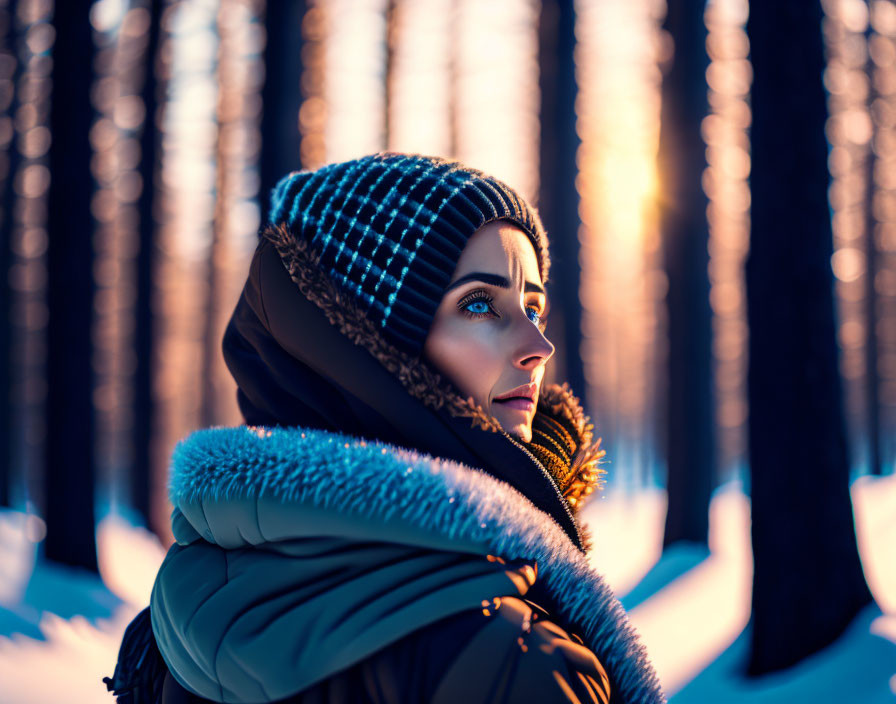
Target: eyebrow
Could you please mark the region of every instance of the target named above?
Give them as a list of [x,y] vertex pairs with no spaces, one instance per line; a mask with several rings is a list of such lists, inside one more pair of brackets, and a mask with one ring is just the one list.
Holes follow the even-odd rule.
[[[510,289],[510,282],[506,277],[490,273],[480,272],[473,272],[460,277],[445,289],[444,294],[461,285],[470,281],[480,281],[484,283],[506,289]],[[524,292],[536,292],[545,295],[544,289],[536,283],[527,281],[524,286]]]

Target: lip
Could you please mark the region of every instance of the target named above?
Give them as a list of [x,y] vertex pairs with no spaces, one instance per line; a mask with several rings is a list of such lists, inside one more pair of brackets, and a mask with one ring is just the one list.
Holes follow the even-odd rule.
[[516,387],[496,397],[492,400],[503,400],[518,397],[524,397],[534,402],[535,397],[537,393],[537,382],[531,382],[517,387]]
[[538,389],[537,383],[531,382],[510,390],[494,398],[493,401],[500,403],[503,407],[525,411],[531,411],[535,405],[535,399]]
[[510,399],[497,401],[504,407],[528,412],[534,408],[535,404],[533,400],[523,397],[517,397]]

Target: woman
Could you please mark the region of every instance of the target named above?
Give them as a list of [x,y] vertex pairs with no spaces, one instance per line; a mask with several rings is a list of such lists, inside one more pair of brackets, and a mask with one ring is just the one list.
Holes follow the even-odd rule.
[[549,262],[547,238],[535,210],[505,184],[475,169],[437,157],[383,153],[284,177],[273,190],[271,209],[222,346],[246,426],[202,429],[181,440],[173,455],[169,488],[175,539],[157,575],[149,607],[128,628],[109,689],[126,696],[138,690],[167,702],[664,702],[656,676],[619,603],[586,560],[589,538],[576,516],[585,498],[600,485],[602,451],[577,400],[566,386],[543,384],[544,369],[555,348],[543,335]]

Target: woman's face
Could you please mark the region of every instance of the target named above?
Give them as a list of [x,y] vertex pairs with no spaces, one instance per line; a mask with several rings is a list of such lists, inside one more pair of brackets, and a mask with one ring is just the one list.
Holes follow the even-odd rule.
[[555,349],[543,334],[546,298],[533,245],[521,229],[507,221],[494,221],[483,226],[471,237],[461,255],[451,281],[442,298],[424,346],[424,356],[488,413],[496,418],[507,432],[525,442],[531,441],[531,425],[540,392],[545,366]]

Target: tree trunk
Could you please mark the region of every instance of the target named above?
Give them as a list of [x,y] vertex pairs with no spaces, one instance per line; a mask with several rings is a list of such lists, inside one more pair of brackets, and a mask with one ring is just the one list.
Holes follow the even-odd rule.
[[575,393],[584,396],[586,383],[580,349],[582,340],[581,324],[582,307],[579,295],[580,277],[578,232],[580,227],[579,196],[575,181],[577,171],[576,158],[580,143],[576,128],[575,102],[577,93],[574,53],[576,44],[574,4],[572,0],[546,0],[542,3],[539,24],[539,55],[541,103],[540,182],[538,209],[547,231],[553,234],[551,241],[552,272],[549,287],[552,310],[548,318],[547,337],[558,342],[563,354],[558,356],[559,378],[568,382]]
[[849,489],[849,465],[836,341],[832,269],[832,232],[827,194],[829,181],[825,127],[827,111],[822,82],[824,63],[820,3],[753,3],[747,25],[754,74],[752,94],[752,216],[751,247],[746,266],[749,347],[748,392],[750,408],[749,434],[752,486],[752,535],[754,558],[752,637],[748,673],[756,675],[790,666],[834,641],[862,607],[872,601],[859,561]]
[[397,0],[387,0],[385,11],[385,25],[386,29],[385,46],[385,62],[383,75],[384,107],[384,127],[382,141],[384,151],[389,149],[392,128],[390,115],[391,111],[394,76],[395,49],[398,38],[397,16],[398,4]]
[[132,508],[142,517],[146,526],[152,528],[153,514],[151,509],[152,483],[152,444],[154,423],[152,386],[155,350],[154,341],[154,319],[152,309],[157,250],[156,241],[157,223],[153,213],[156,200],[156,172],[161,149],[158,116],[160,83],[156,65],[161,34],[162,1],[149,2],[150,18],[149,34],[144,62],[145,74],[142,92],[146,116],[140,140],[141,153],[140,170],[143,186],[138,203],[139,221],[139,250],[136,257],[136,279],[135,328],[136,368],[134,378],[134,415],[133,436],[134,460],[130,477],[130,499]]
[[674,42],[674,54],[663,77],[659,161],[662,193],[660,211],[665,271],[668,278],[667,306],[669,339],[666,435],[668,509],[665,522],[664,547],[679,541],[707,544],[709,500],[715,483],[715,435],[712,354],[712,313],[709,303],[707,198],[701,185],[705,163],[705,148],[700,126],[708,111],[706,71],[708,65],[704,0],[669,0],[664,26]]
[[448,114],[449,138],[449,157],[458,159],[460,147],[460,74],[460,58],[459,54],[460,40],[460,16],[461,7],[460,3],[451,3],[449,15],[445,20],[447,26],[446,31],[449,37],[448,80]]
[[[15,128],[8,130],[9,140],[3,147],[3,162],[0,166],[0,192],[2,196],[2,209],[0,213],[0,314],[2,318],[3,332],[0,336],[0,507],[12,507],[12,417],[13,409],[11,397],[12,383],[12,356],[14,328],[10,320],[13,307],[13,291],[10,285],[9,274],[13,259],[12,244],[14,216],[12,211],[15,200],[13,180],[20,161]],[[0,6],[0,16],[5,32],[0,53],[4,58],[4,73],[0,77],[6,87],[0,98],[6,119],[12,120],[18,106],[18,97],[15,92],[18,86],[21,69],[18,53],[19,34],[15,20],[16,6],[14,1]]]
[[299,113],[303,97],[301,84],[303,67],[302,49],[305,43],[301,24],[307,9],[304,0],[267,0],[265,12],[266,43],[264,53],[265,79],[262,91],[262,100],[260,173],[262,217],[268,213],[270,192],[281,176],[302,167],[300,146]]
[[48,196],[47,228],[49,243],[47,258],[48,333],[44,494],[47,531],[43,554],[48,559],[98,572],[95,539],[94,479],[94,433],[92,347],[92,327],[94,294],[92,237],[94,226],[90,206],[95,184],[90,170],[91,150],[88,137],[95,113],[90,101],[94,48],[89,15],[90,1],[57,2],[54,12],[55,43],[52,52],[53,59],[50,122],[52,141],[49,153],[50,186]]
[[[876,220],[874,214],[873,202],[876,188],[874,174],[875,170],[876,156],[874,148],[876,130],[872,129],[872,134],[868,146],[866,169],[867,188],[866,192],[865,237],[866,268],[865,275],[866,319],[865,353],[868,460],[869,472],[874,475],[882,475],[881,438],[881,407],[879,389],[880,377],[878,371],[878,336],[877,331],[878,311],[875,281],[878,268],[878,256],[875,241]],[[869,81],[868,109],[873,118],[873,108],[877,95],[874,78],[876,69],[874,62],[870,55],[867,61],[867,70]],[[873,32],[870,22],[866,34],[866,40],[870,41]],[[872,11],[869,1],[869,16]]]

